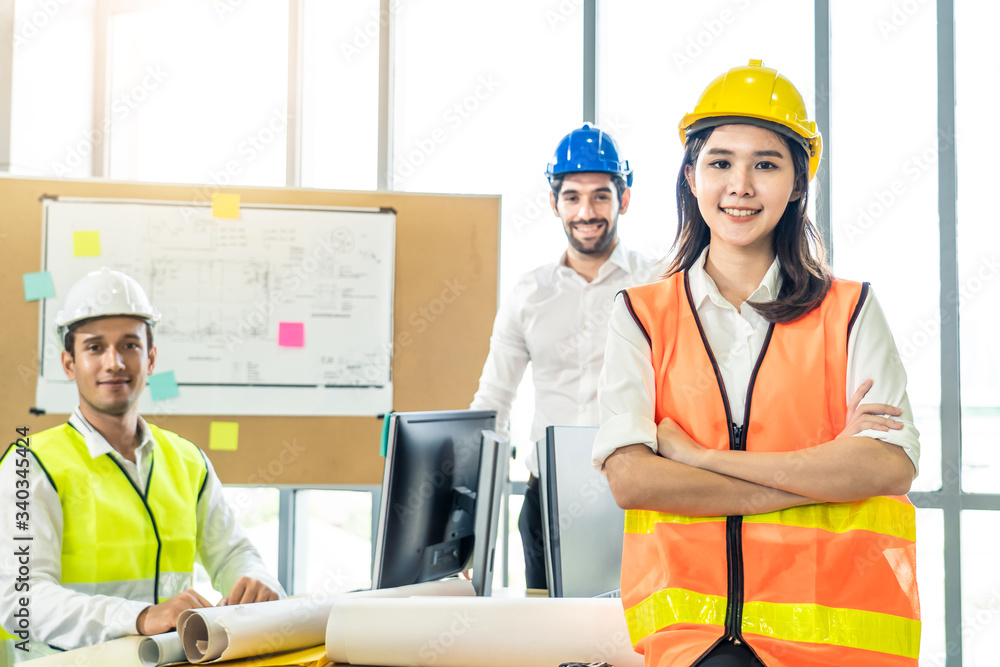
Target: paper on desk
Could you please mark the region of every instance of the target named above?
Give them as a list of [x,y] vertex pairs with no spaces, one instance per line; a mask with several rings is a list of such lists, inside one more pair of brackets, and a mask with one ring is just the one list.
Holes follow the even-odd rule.
[[141,667],[138,655],[139,646],[144,637],[135,635],[124,637],[92,646],[84,647],[24,662],[32,667],[103,667],[107,666],[122,667]]
[[143,667],[158,667],[164,665],[187,662],[179,634],[175,631],[143,638],[138,649],[138,657]]
[[524,599],[472,597],[468,598],[342,599],[334,603],[327,631],[327,655],[330,660],[358,665],[460,667],[550,667],[565,662],[607,662],[620,667],[643,667],[643,658],[631,647],[620,599],[569,598]]
[[331,663],[327,660],[324,644],[315,647],[277,654],[263,657],[245,658],[227,662],[225,667],[289,667],[293,666],[306,667],[325,667]]
[[193,663],[202,663],[246,657],[315,646],[324,643],[331,607],[338,599],[422,596],[473,596],[475,592],[471,582],[455,579],[380,590],[354,592],[331,596],[298,598],[252,604],[186,610],[180,613],[177,626],[187,660]]

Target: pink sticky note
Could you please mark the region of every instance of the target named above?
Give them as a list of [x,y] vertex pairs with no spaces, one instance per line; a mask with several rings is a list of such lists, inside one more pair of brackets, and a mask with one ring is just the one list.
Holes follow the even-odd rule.
[[280,347],[304,347],[304,323],[300,322],[279,322],[279,328],[278,343]]

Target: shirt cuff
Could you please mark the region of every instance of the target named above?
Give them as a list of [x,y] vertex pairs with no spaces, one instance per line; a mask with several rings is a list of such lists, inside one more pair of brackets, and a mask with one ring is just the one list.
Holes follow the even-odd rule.
[[623,413],[612,417],[603,423],[596,437],[592,453],[592,463],[595,468],[602,471],[605,460],[618,448],[635,444],[643,444],[647,446],[655,453],[657,452],[656,437],[656,425],[653,420],[635,413]]
[[123,600],[120,605],[115,611],[109,621],[106,631],[109,638],[116,638],[128,635],[135,635],[139,634],[136,624],[138,617],[142,611],[152,605],[147,602],[128,600]]
[[[865,437],[881,441],[901,447],[910,459],[915,469],[914,478],[919,474],[919,450],[914,447],[912,443],[905,438],[900,436],[900,430],[881,431],[873,429],[868,429],[855,434],[854,437]],[[907,431],[905,426],[901,431]]]

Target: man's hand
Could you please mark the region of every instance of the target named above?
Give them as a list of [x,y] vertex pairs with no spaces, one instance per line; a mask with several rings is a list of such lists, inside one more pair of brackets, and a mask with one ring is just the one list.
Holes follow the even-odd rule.
[[697,467],[699,462],[706,450],[686,433],[676,422],[669,418],[664,418],[657,426],[657,451],[660,456],[687,465]]
[[213,606],[193,589],[188,589],[183,592],[161,603],[147,607],[138,616],[136,626],[138,633],[142,635],[151,635],[160,634],[175,629],[179,614],[186,609],[201,608]]
[[221,599],[217,606],[244,604],[277,600],[279,599],[278,594],[259,581],[246,576],[242,576],[234,584],[229,594]]
[[885,415],[899,416],[903,413],[900,408],[886,404],[867,404],[861,405],[861,401],[873,385],[873,380],[867,379],[854,393],[848,406],[845,427],[837,437],[838,439],[853,436],[865,430],[872,429],[880,431],[897,430],[904,428],[902,423]]

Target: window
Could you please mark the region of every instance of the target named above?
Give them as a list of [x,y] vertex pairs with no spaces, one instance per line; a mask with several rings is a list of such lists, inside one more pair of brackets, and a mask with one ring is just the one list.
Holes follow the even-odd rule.
[[949,302],[958,304],[960,329],[962,420],[962,487],[967,492],[996,493],[1000,476],[1000,449],[996,445],[1000,424],[1000,351],[996,343],[997,306],[1000,302],[1000,229],[991,215],[983,214],[980,203],[994,188],[988,169],[982,168],[982,157],[1000,149],[1000,141],[994,133],[983,131],[983,112],[1000,104],[1000,93],[995,86],[984,85],[984,67],[994,59],[987,27],[1000,18],[1000,8],[992,4],[956,2],[956,58],[958,63],[983,63],[980,67],[959,67],[956,71],[957,107],[958,210],[958,294],[949,294]]
[[[831,101],[832,204],[834,267],[836,275],[870,283],[888,320],[908,377],[907,388],[921,442],[920,474],[913,487],[917,491],[932,491],[941,487],[940,361],[939,266],[937,172],[936,60],[934,50],[925,47],[935,42],[936,26],[932,3],[927,5],[898,30],[889,30],[883,25],[892,12],[893,2],[851,1],[832,5],[833,63]],[[894,86],[885,86],[883,78],[869,75],[870,71],[891,68]],[[907,67],[895,67],[900,52],[907,53]],[[913,269],[900,274],[901,261]]]
[[285,185],[287,110],[287,2],[230,3],[219,2],[189,3],[153,9],[121,12],[111,15],[108,96],[104,122],[110,138],[108,177],[125,180],[204,183],[217,185],[260,185],[281,186]]
[[404,191],[503,194],[503,214],[501,238],[501,295],[506,295],[521,274],[541,264],[555,261],[565,245],[564,235],[548,204],[548,186],[543,174],[559,138],[583,120],[580,116],[582,93],[582,12],[578,5],[565,12],[527,0],[494,4],[470,3],[457,0],[426,0],[418,8],[401,5],[397,20],[395,72],[394,149],[390,175],[393,188]]
[[302,119],[302,186],[309,187],[339,189],[375,189],[377,185],[379,48],[379,33],[388,22],[380,14],[378,0],[337,3],[320,0],[307,0],[305,4]]
[[372,506],[372,494],[360,491],[311,489],[297,492],[296,555],[295,594],[323,591],[333,593],[370,587],[372,560],[372,513],[378,509]]
[[93,135],[92,113],[94,88],[93,58],[77,56],[94,53],[94,0],[66,3],[52,3],[39,0],[18,0],[14,4],[14,45],[11,99],[12,117],[10,174],[20,176],[81,178],[91,176],[92,153],[103,137]]
[[994,536],[1000,528],[1000,512],[967,511],[962,514],[961,526],[963,538],[962,561],[962,573],[976,573],[975,576],[962,576],[962,631],[964,654],[963,664],[967,667],[991,665],[996,659],[995,639],[1000,635],[1000,578],[995,564],[1000,556],[1000,546]]

